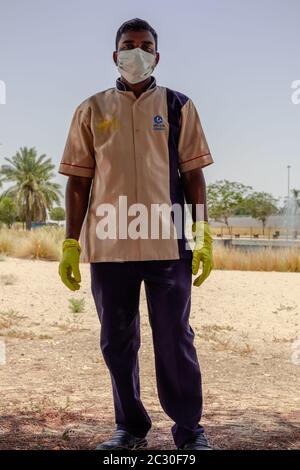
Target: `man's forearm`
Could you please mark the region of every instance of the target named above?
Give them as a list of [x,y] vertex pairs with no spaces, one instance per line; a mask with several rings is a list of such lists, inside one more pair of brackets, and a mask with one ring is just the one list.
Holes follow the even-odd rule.
[[[208,221],[208,215],[206,197],[206,185],[204,176],[202,168],[197,168],[191,171],[183,172],[181,175],[186,203],[191,205],[192,209],[192,217],[194,223],[197,220],[201,220]],[[197,204],[201,204],[202,205],[200,213],[198,208],[198,213],[196,212]]]
[[66,201],[66,238],[72,238],[78,240],[80,235],[81,230],[88,206],[89,200],[90,189],[92,181],[92,178],[83,177],[75,176],[69,176],[68,182],[67,182],[65,199]]

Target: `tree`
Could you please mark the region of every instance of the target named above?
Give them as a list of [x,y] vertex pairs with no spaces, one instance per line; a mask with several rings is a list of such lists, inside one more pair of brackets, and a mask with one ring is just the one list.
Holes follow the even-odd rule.
[[5,196],[0,198],[0,222],[4,223],[10,229],[15,220],[17,214],[16,205],[13,199],[7,196]]
[[65,220],[65,212],[64,208],[60,207],[55,207],[51,209],[49,213],[51,219],[55,221],[61,221]]
[[4,158],[9,164],[2,165],[0,169],[0,174],[4,177],[2,181],[12,182],[15,184],[6,190],[5,194],[15,199],[17,207],[18,214],[25,218],[26,224],[26,230],[30,230],[32,221],[46,221],[47,209],[50,210],[54,202],[59,204],[62,194],[60,190],[60,185],[50,180],[56,175],[52,171],[55,167],[50,158],[46,158],[45,154],[38,157],[35,148],[21,147],[19,151],[11,158]]
[[254,192],[246,197],[243,203],[244,207],[248,213],[252,217],[261,221],[262,222],[263,234],[265,229],[267,218],[271,215],[278,213],[278,209],[277,205],[278,199],[274,198],[271,194],[264,192]]
[[209,216],[215,220],[226,224],[230,232],[228,219],[235,214],[238,208],[242,206],[244,199],[252,188],[251,186],[246,186],[241,183],[233,182],[226,180],[220,180],[208,185],[207,190],[207,203]]

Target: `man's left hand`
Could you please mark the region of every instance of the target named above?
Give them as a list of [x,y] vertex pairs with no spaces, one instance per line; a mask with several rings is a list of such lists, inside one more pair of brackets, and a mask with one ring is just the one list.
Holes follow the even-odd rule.
[[202,263],[202,274],[195,279],[193,283],[194,286],[200,286],[209,275],[213,267],[213,257],[212,246],[213,240],[208,222],[204,221],[195,221],[192,227],[193,233],[193,237],[195,241],[195,245],[193,251],[192,268],[192,272],[195,276],[198,273],[201,261]]

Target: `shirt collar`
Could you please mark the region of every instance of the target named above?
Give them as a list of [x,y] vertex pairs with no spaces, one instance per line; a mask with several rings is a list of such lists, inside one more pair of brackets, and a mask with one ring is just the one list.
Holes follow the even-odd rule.
[[[121,80],[121,76],[116,79],[116,88],[121,91],[130,91],[126,84],[126,83]],[[155,77],[152,74],[151,76],[151,80],[148,87],[143,91],[148,91],[148,90],[156,87],[157,85]]]

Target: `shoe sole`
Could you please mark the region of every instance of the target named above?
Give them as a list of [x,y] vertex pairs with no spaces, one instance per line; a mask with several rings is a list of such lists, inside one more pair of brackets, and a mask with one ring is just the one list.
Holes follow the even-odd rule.
[[146,439],[145,441],[144,439],[136,443],[129,449],[133,450],[141,448],[146,448],[148,444]]
[[146,439],[142,439],[142,440],[136,442],[132,445],[128,446],[108,447],[106,448],[96,447],[95,451],[96,450],[134,450],[138,449],[145,448],[147,447],[148,443]]

